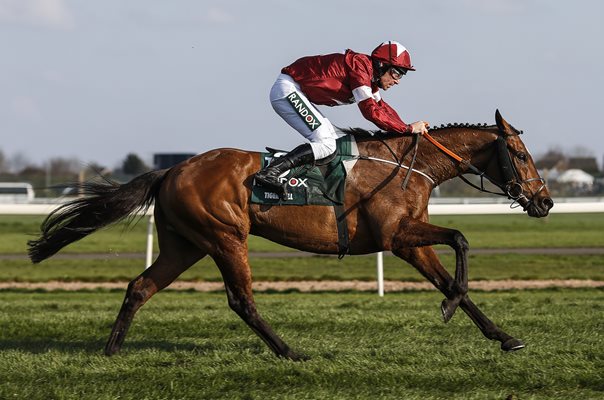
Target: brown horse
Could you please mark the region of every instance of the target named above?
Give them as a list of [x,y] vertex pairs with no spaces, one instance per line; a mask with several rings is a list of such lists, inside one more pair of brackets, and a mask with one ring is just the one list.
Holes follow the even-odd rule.
[[[29,243],[31,260],[36,263],[50,257],[66,245],[148,206],[155,200],[155,215],[160,252],[153,264],[129,284],[124,300],[105,349],[107,356],[120,350],[131,322],[138,309],[156,293],[169,285],[184,271],[208,254],[212,257],[222,274],[230,307],[263,339],[276,355],[292,359],[300,359],[260,316],[255,305],[252,290],[252,275],[248,257],[247,236],[252,233],[303,251],[326,254],[337,254],[339,250],[335,216],[330,206],[266,206],[249,203],[254,174],[260,169],[260,153],[231,149],[216,149],[194,157],[170,169],[146,173],[121,186],[110,182],[86,184],[87,196],[63,205],[44,221],[40,238]],[[484,315],[468,297],[468,242],[459,231],[432,225],[428,222],[428,201],[434,186],[465,173],[478,173],[496,183],[508,197],[516,202],[532,217],[545,217],[553,204],[547,189],[517,131],[496,111],[496,126],[473,126],[463,125],[434,129],[430,132],[438,142],[447,147],[444,151],[422,138],[416,147],[413,137],[383,134],[357,136],[360,158],[348,174],[344,208],[349,230],[349,255],[390,251],[413,266],[446,296],[441,308],[446,323],[459,305],[487,338],[501,342],[501,349],[508,351],[525,347],[522,342],[505,333]],[[449,244],[456,252],[456,269],[454,278],[444,269],[431,245]],[[415,162],[404,191],[401,186],[409,170],[400,163],[413,154]]]

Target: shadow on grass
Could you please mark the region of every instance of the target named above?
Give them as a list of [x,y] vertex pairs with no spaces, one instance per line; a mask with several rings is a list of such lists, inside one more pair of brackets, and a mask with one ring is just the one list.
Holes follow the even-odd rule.
[[[104,354],[105,340],[96,340],[88,342],[35,339],[5,339],[0,341],[0,351],[5,351],[16,350],[33,354],[39,354],[54,351],[64,353],[78,353],[83,352],[93,354]],[[194,352],[197,354],[204,354],[215,350],[215,346],[211,344],[177,343],[166,341],[154,341],[146,340],[144,341],[127,341],[122,348],[122,352],[152,350],[157,350],[169,352],[177,351]]]

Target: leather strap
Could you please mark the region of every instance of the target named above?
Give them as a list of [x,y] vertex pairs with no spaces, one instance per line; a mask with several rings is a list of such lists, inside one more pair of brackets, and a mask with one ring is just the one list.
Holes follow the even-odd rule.
[[345,213],[344,206],[340,204],[334,204],[334,210],[336,218],[337,229],[338,233],[338,258],[341,259],[349,253],[349,236],[347,222]]
[[[412,159],[408,170],[401,187],[403,191],[406,190],[407,185],[411,175],[416,159],[420,135],[415,134],[413,139],[414,143],[414,147]],[[404,161],[404,157],[402,161],[400,162]]]

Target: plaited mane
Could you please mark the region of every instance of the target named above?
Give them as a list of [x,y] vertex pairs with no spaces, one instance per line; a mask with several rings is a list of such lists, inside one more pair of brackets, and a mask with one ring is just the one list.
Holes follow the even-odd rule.
[[[338,128],[345,133],[361,138],[370,138],[374,137],[381,138],[385,138],[400,135],[397,133],[388,132],[380,130],[368,130],[360,128]],[[466,128],[485,129],[489,129],[496,128],[496,125],[488,125],[485,123],[481,124],[479,123],[475,124],[465,123],[449,123],[447,124],[442,124],[439,126],[430,127],[428,131],[436,131],[444,129],[457,128]]]
[[[436,131],[444,129],[457,128],[464,128],[485,129],[483,130],[492,129],[498,129],[497,125],[487,125],[486,123],[480,124],[481,123],[476,124],[464,123],[450,123],[446,124],[442,124],[437,127],[431,127],[428,131]],[[523,130],[519,130],[514,127],[510,125],[513,131],[517,134],[523,134]]]
[[465,128],[486,129],[494,128],[497,126],[495,125],[488,125],[485,123],[480,124],[480,123],[471,124],[469,123],[450,123],[446,124],[441,124],[439,127],[435,126],[430,128],[429,131],[435,131],[443,129],[452,128]]

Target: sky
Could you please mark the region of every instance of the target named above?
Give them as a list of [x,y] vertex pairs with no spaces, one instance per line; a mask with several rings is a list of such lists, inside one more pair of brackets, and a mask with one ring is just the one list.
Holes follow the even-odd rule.
[[[598,0],[438,0],[375,2],[348,0],[297,1],[161,0],[0,0],[0,149],[6,158],[42,164],[55,157],[75,158],[111,168],[118,167],[128,153],[135,153],[150,164],[154,153],[199,153],[222,146],[261,151],[266,146],[289,149],[305,140],[274,113],[268,99],[270,89],[281,68],[303,56],[341,52],[348,48],[367,54],[382,41],[397,40],[407,47],[417,71],[407,74],[399,85],[381,94],[406,123],[424,119],[434,125],[458,122],[494,124],[496,108],[515,127],[524,131],[523,140],[534,157],[554,148],[570,153],[595,156],[600,164],[604,156],[604,130],[600,118],[604,104],[604,2]],[[356,105],[319,108],[336,126],[376,127],[362,117]]]

